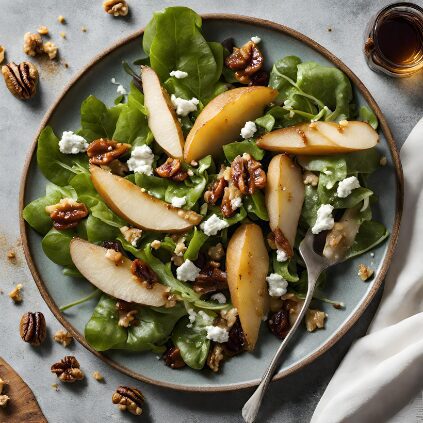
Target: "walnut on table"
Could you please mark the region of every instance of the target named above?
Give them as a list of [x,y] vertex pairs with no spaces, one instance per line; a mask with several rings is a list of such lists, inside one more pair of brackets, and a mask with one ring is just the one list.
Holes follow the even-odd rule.
[[135,415],[142,415],[142,408],[144,401],[144,397],[140,390],[134,387],[119,386],[116,390],[112,397],[113,404],[117,404],[119,409],[122,411],[126,410]]
[[112,15],[116,17],[122,16],[126,16],[129,12],[129,8],[127,2],[124,0],[107,0],[103,2],[103,7],[105,12]]
[[57,331],[56,332],[53,337],[54,341],[55,341],[61,344],[65,348],[69,346],[73,340],[73,338],[71,334],[65,330],[61,329]]
[[56,374],[57,377],[63,382],[72,383],[84,379],[84,373],[81,371],[79,362],[77,360],[74,356],[65,356],[62,360],[56,363],[51,366],[51,372]]
[[24,53],[30,56],[34,57],[44,52],[43,47],[43,41],[41,35],[38,33],[34,33],[26,32],[24,35],[24,42],[23,49]]

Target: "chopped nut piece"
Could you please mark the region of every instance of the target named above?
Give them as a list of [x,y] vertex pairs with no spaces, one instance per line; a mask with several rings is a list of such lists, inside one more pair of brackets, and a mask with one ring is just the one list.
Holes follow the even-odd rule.
[[141,391],[134,387],[119,386],[114,394],[113,393],[112,400],[113,404],[118,404],[118,408],[122,411],[126,410],[130,412],[135,415],[142,415],[142,408],[144,400],[144,396],[142,395]]
[[49,41],[43,44],[43,51],[48,55],[50,60],[52,60],[56,58],[58,50],[58,48],[53,42]]
[[89,158],[89,163],[99,165],[104,165],[108,164],[119,157],[125,154],[131,148],[131,144],[122,143],[111,140],[101,138],[94,141],[90,143],[87,149],[87,154]]
[[209,204],[216,204],[216,203],[224,194],[224,190],[228,185],[228,183],[221,172],[211,186],[204,194],[204,200]]
[[226,329],[231,329],[237,321],[238,311],[235,307],[232,308],[228,310],[221,310],[220,315],[221,318],[225,320],[225,325]]
[[5,54],[5,50],[3,46],[0,45],[0,65],[4,60]]
[[18,65],[12,62],[6,65],[2,66],[2,73],[7,87],[12,94],[19,99],[26,100],[31,98],[35,95],[38,78],[38,72],[36,67],[31,63],[27,62],[23,62]]
[[314,187],[318,186],[319,178],[317,175],[310,171],[305,171],[303,175],[303,181],[304,185],[310,185]]
[[231,217],[242,204],[242,194],[240,190],[236,187],[233,181],[229,181],[229,186],[225,188],[224,193],[221,204],[221,210],[224,217],[227,218]]
[[111,261],[114,262],[115,265],[118,266],[123,263],[123,256],[121,252],[118,252],[113,249],[107,249],[106,254],[105,252],[105,257]]
[[346,120],[342,120],[340,121],[339,122],[339,126],[343,127],[344,128],[348,126],[349,124],[350,123]]
[[225,251],[223,247],[222,243],[219,243],[214,246],[210,247],[208,250],[208,254],[211,259],[216,261],[220,261],[225,255]]
[[64,39],[66,39],[66,33],[62,31],[62,32],[59,33],[60,37]]
[[70,198],[62,198],[59,203],[45,207],[45,211],[50,214],[50,216],[53,221],[53,227],[58,230],[63,230],[68,229],[75,228],[82,219],[88,216],[88,210],[84,203],[80,203]]
[[76,381],[84,379],[84,373],[80,369],[80,364],[74,356],[65,356],[61,361],[56,363],[51,366],[51,372],[56,374],[59,379],[63,382],[67,382],[72,383]]
[[184,255],[183,254],[187,249],[187,248],[184,242],[185,242],[185,237],[181,236],[176,241],[176,246],[174,252],[176,255],[180,256]]
[[105,165],[100,165],[101,168],[106,170],[112,173],[113,174],[124,177],[129,171],[128,165],[117,159],[116,159]]
[[14,250],[12,249],[7,252],[7,257],[9,261],[14,261],[16,258],[16,254]]
[[64,16],[60,15],[59,15],[57,19],[58,22],[62,24],[66,23],[65,22],[65,20]]
[[173,256],[172,254],[171,260],[174,264],[177,267],[181,266],[184,262],[184,260],[183,256],[179,256],[175,254]]
[[54,383],[55,384],[51,384],[51,386],[56,392],[59,391],[59,387],[58,384]]
[[306,312],[305,318],[305,322],[307,330],[307,331],[312,332],[316,330],[318,328],[324,328],[325,324],[325,320],[327,316],[328,315],[324,312],[319,310],[309,309]]
[[66,348],[67,347],[69,346],[73,339],[72,335],[68,332],[62,329],[61,329],[57,331],[56,332],[53,337],[54,341],[55,341],[62,344],[62,346]]
[[20,324],[20,335],[23,341],[27,342],[34,346],[39,346],[45,340],[46,334],[46,324],[44,316],[41,312],[27,312],[21,317]]
[[211,348],[207,358],[207,364],[210,369],[214,372],[218,372],[220,367],[220,365],[224,358],[223,350],[224,350],[223,346],[220,344],[215,343],[212,348]]
[[127,4],[125,0],[107,0],[103,2],[103,7],[106,13],[110,14],[116,17],[121,16],[126,16],[128,13],[129,9]]
[[163,164],[155,169],[154,172],[158,175],[163,178],[167,178],[176,181],[183,181],[188,178],[188,173],[182,167],[180,159],[168,158]]
[[94,371],[92,374],[93,378],[99,382],[103,382],[104,380],[104,378],[102,374],[98,371]]
[[81,26],[81,31],[83,32],[87,32],[87,28],[83,26],[82,28]]
[[142,235],[142,230],[137,228],[131,228],[127,226],[120,227],[120,231],[124,237],[126,241],[128,241],[132,246],[137,247],[138,242],[140,239]]
[[45,26],[43,25],[39,27],[37,31],[40,35],[47,35],[49,32],[48,28]]
[[294,294],[292,293],[288,293],[282,296],[283,301],[284,299],[284,303],[283,307],[289,312],[289,322],[291,328],[297,319],[302,307],[304,300],[301,299]]
[[372,277],[374,273],[374,270],[370,269],[370,268],[363,264],[360,264],[359,266],[358,275],[362,281],[365,281]]
[[9,399],[10,400],[9,396],[5,395],[0,395],[0,407],[6,407],[8,403]]
[[161,246],[161,241],[157,240],[155,240],[151,243],[151,247],[156,250],[158,250]]
[[138,323],[135,317],[138,313],[138,310],[135,309],[130,311],[126,313],[119,310],[119,316],[118,326],[120,326],[126,328],[137,324]]
[[164,353],[163,357],[165,364],[173,369],[178,369],[184,367],[186,365],[182,358],[180,353],[180,349],[174,346],[168,348],[166,352]]
[[27,32],[24,36],[24,44],[23,49],[24,53],[28,55],[33,57],[39,54],[43,54],[43,42],[41,37],[40,34]]
[[275,243],[278,250],[281,250],[285,252],[289,259],[293,256],[293,250],[291,246],[283,233],[280,228],[276,228],[273,233],[274,235]]
[[151,289],[155,283],[159,282],[158,278],[156,274],[146,262],[140,259],[135,259],[131,265],[131,273],[141,282],[145,284],[147,288]]
[[21,284],[17,284],[15,288],[9,293],[9,297],[15,302],[13,303],[18,303],[22,302],[23,298],[21,292],[23,285]]

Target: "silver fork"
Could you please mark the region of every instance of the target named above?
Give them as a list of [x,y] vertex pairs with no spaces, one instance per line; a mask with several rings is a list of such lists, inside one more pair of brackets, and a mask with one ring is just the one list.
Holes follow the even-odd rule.
[[343,261],[343,257],[338,257],[335,259],[328,259],[318,254],[314,250],[314,236],[310,229],[300,244],[299,249],[301,255],[306,265],[308,276],[308,288],[305,300],[297,319],[287,335],[279,347],[263,376],[261,382],[254,393],[245,404],[242,410],[242,415],[246,423],[253,423],[255,420],[265,393],[276,368],[280,362],[280,358],[285,349],[301,322],[312,299],[317,280],[322,271],[333,265]]

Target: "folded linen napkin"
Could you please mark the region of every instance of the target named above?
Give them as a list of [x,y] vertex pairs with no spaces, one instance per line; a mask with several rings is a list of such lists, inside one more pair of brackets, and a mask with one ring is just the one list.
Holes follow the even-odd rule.
[[404,206],[401,229],[394,259],[386,277],[383,296],[378,310],[366,336],[356,341],[343,360],[330,382],[313,415],[311,423],[382,423],[387,421],[415,397],[423,388],[423,164],[423,117],[410,134],[401,150],[401,157],[404,174]]

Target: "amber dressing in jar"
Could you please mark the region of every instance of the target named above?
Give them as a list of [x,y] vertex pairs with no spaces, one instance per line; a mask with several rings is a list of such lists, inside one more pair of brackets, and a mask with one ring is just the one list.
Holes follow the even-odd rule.
[[393,76],[408,76],[418,71],[423,68],[423,9],[416,5],[409,3],[396,3],[385,8],[376,15],[371,21],[367,29],[364,50],[369,67],[374,70],[383,72]]

